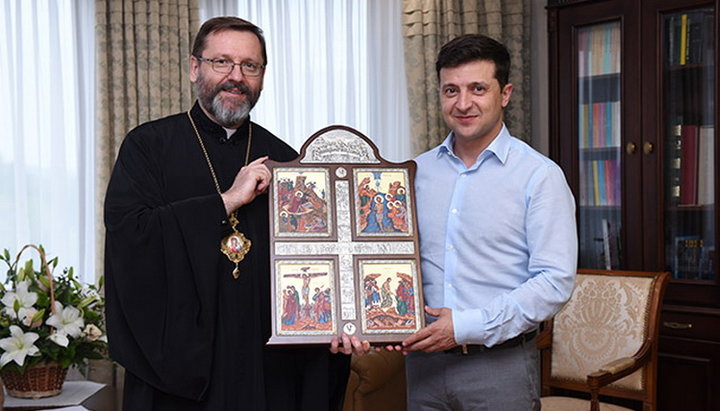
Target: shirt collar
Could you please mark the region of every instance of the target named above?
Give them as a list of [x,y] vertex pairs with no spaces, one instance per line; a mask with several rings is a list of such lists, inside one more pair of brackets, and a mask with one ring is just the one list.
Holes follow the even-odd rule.
[[[478,157],[476,163],[480,161],[484,156],[495,155],[502,164],[506,163],[510,150],[511,137],[505,124],[503,123],[500,133],[493,140],[490,144]],[[439,157],[444,154],[455,156],[453,149],[453,145],[455,137],[454,133],[452,130],[438,148],[437,155]]]

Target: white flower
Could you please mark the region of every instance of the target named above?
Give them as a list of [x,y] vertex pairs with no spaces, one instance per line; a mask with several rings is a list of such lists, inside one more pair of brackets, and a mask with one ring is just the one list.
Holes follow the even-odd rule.
[[69,343],[69,339],[68,339],[66,334],[58,331],[58,332],[53,333],[47,337],[51,340],[51,341],[63,347],[67,347]]
[[[64,308],[60,302],[55,301],[54,305],[55,313],[51,315],[45,323],[56,328],[57,333],[71,336],[71,337],[75,338],[80,336],[84,325],[84,321],[79,310],[77,308],[70,306]],[[55,337],[59,339],[61,337]]]
[[36,328],[42,325],[42,318],[39,319],[33,322],[33,318],[38,314],[38,310],[35,309],[35,308],[31,308],[26,311],[25,316],[22,320],[22,324],[30,328]]
[[102,330],[93,324],[87,324],[84,330],[83,331],[86,340],[92,342],[102,338],[103,335]]
[[33,332],[24,333],[20,327],[11,324],[10,328],[11,336],[6,338],[0,339],[0,347],[5,351],[0,358],[0,367],[3,367],[10,362],[14,361],[20,366],[24,365],[25,356],[36,356],[40,355],[39,349],[33,344],[40,336]]
[[[23,322],[28,316],[29,310],[34,310],[33,306],[37,300],[38,296],[35,292],[29,292],[28,288],[31,282],[26,280],[18,283],[15,292],[7,292],[1,301],[5,306],[4,310],[7,315],[14,319],[18,319]],[[16,304],[20,307],[16,312],[15,308]],[[32,318],[32,314],[30,314],[30,318]]]

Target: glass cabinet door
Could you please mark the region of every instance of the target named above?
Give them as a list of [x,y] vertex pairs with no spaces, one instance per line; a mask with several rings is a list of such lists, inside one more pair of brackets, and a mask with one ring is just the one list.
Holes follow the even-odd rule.
[[664,191],[665,262],[666,268],[676,280],[716,280],[717,259],[715,239],[715,177],[716,173],[715,156],[716,151],[714,66],[716,47],[713,7],[707,7],[662,14],[662,77],[663,81],[662,104],[664,127],[663,147]]
[[622,264],[620,235],[622,216],[621,179],[621,27],[618,21],[580,27],[575,33],[577,72],[577,107],[578,187],[578,222],[580,247],[579,268],[619,269]]

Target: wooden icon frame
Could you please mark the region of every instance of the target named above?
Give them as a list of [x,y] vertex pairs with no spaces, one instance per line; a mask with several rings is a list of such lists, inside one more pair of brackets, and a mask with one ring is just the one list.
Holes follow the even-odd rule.
[[[272,320],[272,334],[267,344],[326,344],[335,336],[345,334],[375,343],[397,343],[424,326],[421,267],[413,182],[416,164],[412,161],[395,163],[384,160],[371,140],[354,129],[343,126],[331,126],[314,133],[303,146],[298,160],[282,163],[271,161],[265,162],[273,176],[269,193]],[[373,296],[372,277],[383,279],[378,288],[378,301]]]

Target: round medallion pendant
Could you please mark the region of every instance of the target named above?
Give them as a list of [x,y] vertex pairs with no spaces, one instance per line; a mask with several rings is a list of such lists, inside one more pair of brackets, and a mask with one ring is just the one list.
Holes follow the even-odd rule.
[[235,268],[232,274],[236,280],[239,276],[238,263],[244,259],[245,255],[249,252],[252,242],[242,233],[238,232],[234,232],[223,238],[221,242],[221,250],[227,257],[230,261],[235,263]]

